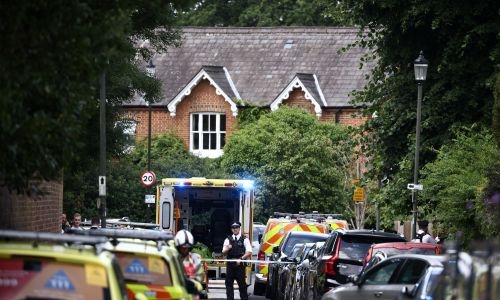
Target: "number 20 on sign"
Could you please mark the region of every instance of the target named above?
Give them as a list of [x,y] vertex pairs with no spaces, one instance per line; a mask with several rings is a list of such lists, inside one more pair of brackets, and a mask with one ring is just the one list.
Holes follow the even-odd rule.
[[154,185],[156,181],[156,177],[154,172],[150,171],[146,171],[142,172],[140,180],[141,184],[147,187]]

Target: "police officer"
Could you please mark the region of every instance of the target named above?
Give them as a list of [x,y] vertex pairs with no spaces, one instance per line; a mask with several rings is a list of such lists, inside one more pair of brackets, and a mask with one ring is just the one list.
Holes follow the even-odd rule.
[[[244,260],[250,258],[252,254],[252,247],[248,238],[240,234],[241,222],[234,222],[231,226],[232,235],[228,236],[224,241],[222,253],[226,255],[228,260]],[[225,280],[227,300],[234,300],[234,292],[233,283],[235,279],[238,284],[240,295],[240,299],[244,300],[248,299],[247,286],[245,280],[245,264],[239,261],[228,261],[226,264],[226,276]]]

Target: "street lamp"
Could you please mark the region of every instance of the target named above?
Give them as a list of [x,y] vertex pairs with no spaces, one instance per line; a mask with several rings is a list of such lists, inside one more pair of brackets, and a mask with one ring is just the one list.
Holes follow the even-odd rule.
[[418,211],[417,208],[417,188],[415,188],[418,184],[419,157],[420,143],[421,117],[422,90],[423,83],[426,79],[428,64],[428,60],[424,58],[422,50],[417,58],[414,62],[415,79],[417,83],[418,92],[417,101],[417,110],[416,131],[415,154],[414,179],[414,187],[412,190],[413,216],[413,225],[412,234],[413,238],[416,238],[416,228]]
[[[148,105],[148,158],[147,156],[148,171],[151,171],[151,134],[152,112],[151,103],[148,99],[147,103]],[[147,74],[151,77],[154,77],[155,75],[156,66],[153,63],[152,59],[150,59],[149,63],[146,67]],[[146,209],[146,222],[149,222],[150,209],[150,205],[148,202]]]

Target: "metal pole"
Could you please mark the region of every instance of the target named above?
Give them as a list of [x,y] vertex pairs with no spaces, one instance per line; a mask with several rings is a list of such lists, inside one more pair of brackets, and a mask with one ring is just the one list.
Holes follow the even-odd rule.
[[[414,185],[418,184],[419,160],[420,139],[421,123],[421,114],[422,92],[422,83],[418,81],[417,86],[418,90],[417,105],[417,112],[416,131],[415,154],[414,180]],[[418,196],[416,189],[412,189],[413,216],[413,221],[412,238],[415,239],[417,230],[416,230],[418,214],[417,202]]]
[[106,92],[105,81],[106,75],[103,70],[100,77],[100,175],[103,179],[104,189],[100,194],[101,200],[100,208],[101,226],[102,228],[106,228],[106,194],[105,187],[106,165],[106,98]]
[[148,166],[148,171],[151,171],[151,122],[152,124],[151,117],[152,119],[151,113],[152,115],[151,103],[148,102],[149,111],[148,112],[148,152],[148,156],[147,160]]
[[[147,157],[148,163],[148,171],[151,171],[151,135],[152,111],[151,104],[152,103],[148,102],[148,109],[149,107],[148,114],[148,159]],[[146,219],[145,221],[146,223],[150,221],[149,219],[150,215],[150,205],[148,202],[146,209]],[[148,188],[149,192],[150,194],[151,192],[151,188]]]

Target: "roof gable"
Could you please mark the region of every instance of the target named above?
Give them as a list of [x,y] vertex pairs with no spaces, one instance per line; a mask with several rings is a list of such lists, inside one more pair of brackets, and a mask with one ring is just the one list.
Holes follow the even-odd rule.
[[306,74],[298,73],[287,86],[270,105],[271,110],[276,110],[283,101],[289,98],[290,93],[296,88],[300,88],[305,94],[305,98],[311,101],[314,107],[315,112],[317,116],[321,116],[322,111],[322,107],[328,106],[327,105],[320,86],[319,85],[316,75],[312,74]]
[[190,95],[192,90],[200,81],[205,79],[209,81],[211,85],[215,87],[216,94],[224,97],[225,101],[229,103],[234,116],[237,116],[237,107],[233,99],[240,99],[240,96],[234,85],[229,74],[225,68],[220,66],[203,66],[201,69],[191,80],[173,99],[167,106],[171,116],[176,116],[176,107],[186,96]]

